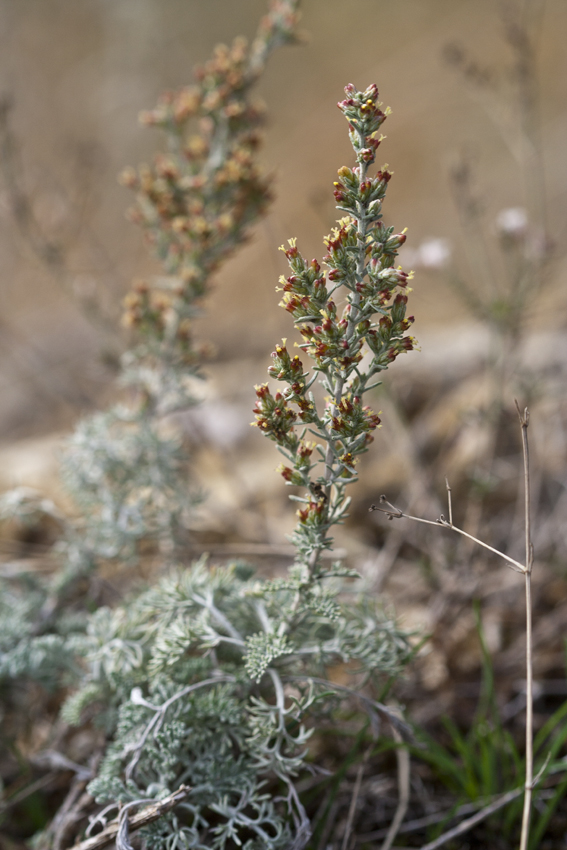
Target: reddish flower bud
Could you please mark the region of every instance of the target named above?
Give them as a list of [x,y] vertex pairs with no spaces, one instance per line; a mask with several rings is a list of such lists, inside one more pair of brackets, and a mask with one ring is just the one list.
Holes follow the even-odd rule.
[[364,95],[365,97],[370,99],[375,102],[377,99],[379,94],[378,89],[375,83],[373,83],[365,90]]

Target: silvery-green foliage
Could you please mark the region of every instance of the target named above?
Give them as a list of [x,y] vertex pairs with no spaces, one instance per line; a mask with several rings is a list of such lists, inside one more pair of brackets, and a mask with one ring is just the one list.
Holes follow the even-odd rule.
[[[82,420],[68,442],[62,460],[63,478],[79,510],[71,518],[63,518],[51,502],[22,487],[0,498],[0,520],[15,518],[31,525],[45,516],[61,525],[61,536],[54,550],[58,568],[45,582],[36,582],[33,603],[26,601],[27,582],[7,582],[6,593],[21,596],[25,612],[20,631],[4,626],[0,664],[3,671],[25,671],[24,658],[31,653],[30,643],[58,630],[58,620],[82,587],[105,562],[134,563],[142,543],[154,546],[167,564],[180,553],[186,534],[188,515],[200,497],[191,478],[187,447],[172,431],[172,415],[195,403],[195,386],[201,379],[206,347],[195,342],[191,321],[203,312],[203,299],[221,262],[249,237],[251,226],[264,214],[270,201],[269,182],[257,164],[263,109],[254,101],[253,90],[273,50],[297,40],[298,0],[273,0],[252,44],[237,38],[231,48],[217,47],[211,60],[196,72],[195,85],[163,94],[155,111],[145,114],[144,123],[161,128],[167,153],[158,153],[153,165],[130,171],[123,182],[136,191],[136,208],[132,217],[143,228],[164,272],[149,282],[139,280],[125,300],[124,323],[131,331],[130,347],[122,358],[121,384],[128,387],[128,402]],[[35,665],[28,665],[28,672],[40,669]]]
[[[405,231],[397,233],[382,220],[382,206],[392,174],[386,167],[372,175],[377,150],[384,137],[378,133],[389,112],[378,99],[378,89],[374,83],[361,92],[352,85],[345,87],[346,99],[337,104],[347,121],[356,164],[340,168],[333,188],[338,210],[344,215],[324,241],[327,251],[323,261],[326,271],[315,258],[310,263],[301,254],[293,237],[283,248],[292,274],[279,280],[284,294],[280,304],[291,316],[303,340],[294,344],[310,358],[311,367],[306,367],[298,355],[291,356],[285,339],[274,349],[268,375],[285,385],[273,394],[268,384],[257,385],[256,426],[273,442],[289,464],[278,467],[287,485],[305,490],[290,497],[302,505],[296,514],[299,520],[291,538],[296,550],[296,560],[309,572],[316,571],[322,553],[332,548],[331,528],[345,521],[350,502],[346,489],[358,480],[356,465],[374,438],[373,433],[380,425],[380,417],[364,404],[364,396],[381,382],[375,379],[403,353],[415,349],[416,340],[406,333],[415,319],[406,315],[409,274],[393,264],[406,238]],[[325,392],[324,405],[317,401],[310,388],[318,382]]]
[[89,682],[79,690],[74,692],[65,702],[61,710],[61,719],[65,722],[73,726],[79,724],[86,708],[94,703],[101,695],[101,690],[98,682]]
[[[100,804],[166,796],[183,783],[192,788],[184,803],[147,834],[152,847],[214,847],[223,850],[236,846],[276,848],[305,846],[309,833],[308,822],[296,790],[296,782],[309,768],[308,744],[311,733],[332,703],[345,698],[343,691],[326,680],[326,670],[344,662],[357,661],[369,683],[398,673],[409,653],[408,639],[372,602],[358,602],[351,592],[346,602],[338,593],[339,566],[330,571],[335,578],[320,577],[310,588],[313,596],[326,600],[323,606],[297,604],[297,579],[276,582],[258,581],[238,562],[226,568],[209,567],[203,559],[188,569],[173,572],[120,608],[98,610],[75,645],[85,664],[82,689],[68,699],[63,716],[77,720],[84,709],[97,713],[112,733],[112,742],[89,789]],[[376,715],[381,707],[367,700]]]
[[70,661],[72,657],[67,649],[65,640],[60,635],[52,634],[48,634],[28,639],[18,640],[15,647],[0,660],[0,678],[17,678],[26,676],[35,679],[48,687],[52,687],[57,684],[62,666]]
[[9,582],[5,581],[2,593],[0,597],[0,651],[5,652],[7,648],[13,644],[16,638],[32,637],[33,631],[33,621],[37,615],[43,600],[43,595],[33,576],[28,576],[25,582],[26,592],[22,594],[12,589]]
[[262,632],[253,635],[246,640],[246,669],[251,678],[256,681],[260,680],[265,672],[273,661],[285,655],[290,655],[293,651],[293,647],[289,642],[286,634],[283,635],[271,633]]
[[[187,568],[169,572],[153,585],[115,608],[99,607],[80,624],[61,612],[79,578],[91,576],[101,562],[131,563],[142,540],[158,542],[164,565],[173,561],[193,494],[187,485],[186,458],[178,441],[166,430],[167,414],[191,402],[189,377],[198,375],[200,359],[187,323],[216,266],[241,240],[268,200],[267,186],[249,155],[255,150],[258,113],[247,98],[269,50],[294,36],[297,0],[277,0],[249,54],[243,42],[219,50],[200,76],[200,86],[165,98],[150,120],[178,138],[187,120],[203,119],[204,135],[197,153],[173,146],[171,155],[126,181],[137,190],[142,220],[167,268],[168,279],[153,288],[143,282],[126,303],[128,323],[140,336],[125,363],[124,379],[136,389],[131,409],[118,407],[83,421],[69,442],[64,463],[65,479],[81,514],[67,523],[58,549],[61,566],[51,583],[13,601],[26,623],[18,636],[15,613],[0,629],[3,669],[7,675],[44,675],[57,682],[61,665],[77,683],[62,707],[62,718],[71,724],[92,723],[106,731],[107,746],[89,791],[101,806],[164,798],[184,783],[191,791],[175,810],[142,831],[144,845],[155,850],[202,848],[209,850],[302,850],[309,841],[310,825],[297,789],[300,778],[319,769],[309,756],[310,737],[319,722],[334,723],[334,709],[346,700],[366,709],[374,724],[387,709],[372,699],[383,679],[398,675],[410,652],[408,639],[372,599],[356,596],[358,576],[338,563],[325,567],[320,553],[333,547],[327,529],[345,516],[344,484],[354,481],[354,454],[361,454],[377,421],[354,394],[344,410],[337,403],[332,426],[333,457],[326,458],[340,498],[331,505],[320,481],[309,482],[311,495],[300,512],[301,534],[294,536],[299,556],[284,580],[257,580],[245,564],[211,568],[204,559]],[[269,432],[288,442],[297,468],[284,470],[291,483],[308,484],[313,446],[297,444],[280,398],[259,390]],[[402,296],[395,322],[374,347],[389,362],[403,346]],[[345,224],[335,247],[357,248],[362,237]],[[318,426],[303,383],[296,396],[308,424]],[[353,676],[352,689],[329,682],[329,671],[339,667]],[[292,378],[301,367],[280,346],[277,356]],[[357,360],[341,349],[344,369],[356,371]],[[405,279],[385,266],[392,280],[380,281],[392,289]],[[356,346],[361,347],[367,327],[356,329]],[[173,198],[180,209],[163,206],[164,198]],[[361,432],[350,441],[351,424]],[[377,191],[390,179],[382,173]]]
[[7,580],[3,581],[0,596],[0,680],[28,676],[38,679],[48,686],[54,687],[59,681],[60,662],[63,656],[69,662],[69,653],[65,651],[65,639],[61,634],[36,635],[37,622],[41,622],[41,612],[45,594],[34,575],[27,575],[16,584]]
[[0,495],[0,521],[15,519],[24,524],[34,525],[44,517],[48,517],[58,524],[65,524],[65,519],[52,500],[32,488],[19,486]]
[[137,541],[150,538],[172,540],[195,499],[182,473],[186,470],[186,458],[178,438],[161,433],[159,422],[132,413],[124,408],[115,408],[106,413],[97,414],[81,422],[68,442],[62,465],[63,479],[82,512],[83,520],[80,530],[86,548],[100,558],[126,558],[133,555]]

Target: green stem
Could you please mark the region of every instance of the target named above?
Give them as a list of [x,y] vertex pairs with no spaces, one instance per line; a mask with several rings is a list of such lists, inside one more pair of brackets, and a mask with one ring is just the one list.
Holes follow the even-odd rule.
[[[361,280],[365,272],[366,250],[366,222],[364,203],[358,202],[357,228],[359,240],[356,275]],[[327,482],[326,493],[328,503],[330,503],[335,455],[333,444],[331,440],[327,438],[327,447],[325,461],[325,478]],[[345,337],[348,343],[352,339],[358,319],[360,296],[355,289],[349,302],[351,306]],[[345,377],[338,373],[335,378],[333,395],[334,399],[331,411],[331,416],[335,416],[342,399],[345,381]],[[367,162],[360,162],[359,167],[359,186],[365,181],[368,167]],[[313,553],[310,559],[310,571],[315,568],[321,551],[321,547]],[[358,133],[361,145],[364,141],[364,134]],[[323,542],[327,534],[326,530],[321,538]]]

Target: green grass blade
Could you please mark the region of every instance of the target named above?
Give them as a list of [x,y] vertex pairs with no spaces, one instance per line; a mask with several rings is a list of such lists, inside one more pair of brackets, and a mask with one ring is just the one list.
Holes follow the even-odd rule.
[[567,778],[566,776],[556,789],[555,793],[548,803],[543,814],[538,817],[536,816],[533,823],[529,842],[529,850],[536,850],[540,842],[544,835],[550,820],[557,806],[567,791]]

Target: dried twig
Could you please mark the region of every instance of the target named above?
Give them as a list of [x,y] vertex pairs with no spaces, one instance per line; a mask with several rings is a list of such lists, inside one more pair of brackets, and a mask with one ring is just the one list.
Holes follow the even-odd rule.
[[72,761],[56,750],[48,750],[39,754],[35,759],[36,763],[48,763],[53,769],[66,770],[73,770],[75,775],[64,801],[50,824],[43,833],[37,846],[37,850],[61,850],[68,844],[70,835],[75,834],[77,825],[85,815],[86,811],[94,800],[86,790],[88,783],[96,773],[101,757],[100,751],[96,752],[91,759],[88,767],[84,767]]
[[506,793],[474,815],[440,836],[433,841],[421,847],[421,850],[435,850],[454,838],[467,832],[474,826],[479,823],[517,798],[523,793],[524,788],[518,788]]
[[[371,506],[370,510],[377,510],[386,514],[390,520],[396,518],[406,518],[423,523],[448,528],[468,538],[502,558],[514,569],[525,576],[526,633],[526,771],[524,789],[525,793],[523,811],[520,850],[527,850],[533,789],[537,781],[533,775],[533,670],[532,649],[533,643],[531,585],[531,575],[533,563],[533,547],[531,539],[529,453],[528,439],[529,411],[527,407],[521,412],[517,401],[515,401],[521,428],[523,453],[524,483],[525,553],[525,566],[481,540],[456,527],[452,521],[452,512],[451,489],[446,478],[449,515],[449,523],[442,515],[434,521],[408,515],[393,505],[382,495],[379,503],[387,507]],[[474,825],[501,806],[518,796],[522,792],[517,789],[493,803],[434,842],[425,846],[421,850],[432,850]]]
[[[482,807],[483,803],[480,800],[473,803],[464,804],[456,809],[445,810],[437,812],[405,822],[398,828],[398,834],[404,834],[419,831],[429,826],[435,825],[444,821],[446,822],[457,819],[464,815],[469,815],[476,812]],[[358,835],[356,839],[356,843],[366,843],[385,838],[389,834],[390,827],[373,831],[369,833]],[[495,798],[491,798],[490,802],[493,802]]]
[[[430,826],[446,821],[458,819],[462,816],[475,813],[485,806],[500,800],[500,796],[496,795],[489,798],[480,799],[474,802],[464,804],[456,809],[444,810],[405,822],[399,827],[398,834],[405,834],[418,831]],[[554,793],[553,788],[564,779],[558,776],[554,779],[554,775],[567,771],[567,760],[565,759],[553,764],[547,772],[547,779],[546,790],[539,793],[539,799],[546,799],[546,795]],[[388,834],[389,828],[384,828],[360,835],[355,838],[358,844],[371,842],[383,838]],[[544,772],[542,768],[534,781],[534,788]],[[515,789],[519,797],[523,789]]]
[[11,808],[19,803],[37,791],[42,789],[52,783],[59,775],[57,771],[51,771],[34,781],[10,797],[0,803],[0,814],[3,814]]
[[76,829],[78,823],[85,815],[85,811],[94,799],[85,790],[89,780],[80,779],[77,775],[73,781],[63,804],[56,815],[39,846],[40,850],[44,848],[51,850],[62,850],[68,841],[69,834]]
[[523,454],[524,477],[525,513],[525,593],[526,615],[526,766],[525,789],[520,850],[526,850],[528,841],[533,785],[533,674],[532,651],[532,619],[531,576],[533,561],[533,548],[531,540],[530,505],[529,447],[528,442],[529,411],[527,407],[521,412],[517,401],[515,401],[521,427]]
[[364,769],[369,756],[370,750],[367,750],[361,763],[358,768],[348,813],[342,845],[342,850],[348,850],[350,844],[350,840],[352,832],[352,827],[356,810],[356,806],[360,792]]
[[[524,787],[520,787],[506,793],[499,797],[474,815],[440,836],[432,842],[422,846],[420,850],[436,850],[454,838],[468,831],[477,824],[508,804],[519,797],[524,791]],[[547,767],[547,760],[536,777],[532,781],[532,789],[538,783]]]
[[410,757],[409,750],[403,744],[402,738],[398,730],[392,726],[392,733],[399,745],[396,749],[397,764],[398,772],[398,803],[395,814],[381,848],[381,850],[390,850],[404,818],[406,814],[410,797]]
[[418,522],[435,526],[449,529],[469,539],[505,560],[512,569],[523,574],[526,572],[524,565],[499,550],[492,547],[483,541],[464,531],[445,519],[443,515],[434,520],[429,520],[404,513],[402,510],[396,507],[389,502],[384,495],[380,495],[380,505],[387,505],[385,508],[374,504],[370,506],[369,511],[379,511],[384,513],[391,519],[406,518]]
[[446,487],[447,493],[448,505],[449,519],[449,523],[452,528],[453,525],[452,502],[452,491],[448,480],[446,476],[445,478]]
[[[181,785],[179,789],[164,799],[152,803],[128,819],[128,826],[130,831],[137,830],[155,821],[168,812],[184,799],[191,789],[187,786]],[[124,818],[119,816],[95,836],[87,839],[73,846],[70,850],[99,850],[115,840],[119,832],[120,828],[124,826]]]

